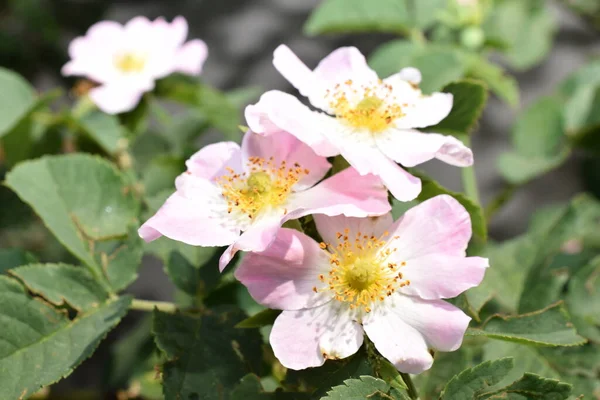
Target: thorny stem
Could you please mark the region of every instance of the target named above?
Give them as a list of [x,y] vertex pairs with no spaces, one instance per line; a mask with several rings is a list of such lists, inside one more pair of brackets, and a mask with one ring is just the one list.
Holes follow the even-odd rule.
[[399,372],[401,376],[408,388],[408,394],[411,399],[415,400],[419,399],[419,396],[415,386],[411,379],[410,375],[411,374]]
[[174,303],[158,301],[152,301],[137,299],[133,299],[129,308],[132,310],[152,312],[155,308],[162,312],[169,313],[174,313],[177,311],[177,307]]
[[[479,194],[478,191],[476,177],[474,167],[468,167],[462,168],[462,178],[464,191],[467,196],[476,203],[480,204]],[[461,138],[466,147],[470,147],[470,137],[465,135]]]

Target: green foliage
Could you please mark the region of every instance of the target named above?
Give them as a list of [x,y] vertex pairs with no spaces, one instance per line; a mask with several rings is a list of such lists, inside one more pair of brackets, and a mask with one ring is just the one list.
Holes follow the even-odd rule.
[[508,357],[492,361],[485,362],[473,368],[467,369],[454,377],[450,380],[443,390],[440,396],[440,400],[467,400],[479,398],[482,393],[503,379],[513,367],[513,359]]
[[29,112],[34,106],[36,102],[34,90],[26,80],[14,72],[1,67],[0,72],[0,92],[3,93],[0,103],[0,110],[2,110],[0,114],[0,137],[10,132]]
[[236,328],[260,328],[268,325],[272,325],[277,317],[282,311],[276,310],[266,309],[242,321],[236,325]]
[[232,327],[245,317],[238,309],[222,308],[213,310],[210,314],[194,317],[181,314],[171,315],[155,311],[153,329],[157,346],[167,357],[168,361],[163,367],[164,396],[166,400],[184,398],[220,399],[233,388],[236,383],[249,372],[259,372],[261,363],[261,340],[258,331],[238,330]]
[[323,399],[340,400],[351,400],[374,399],[389,399],[388,393],[391,387],[385,381],[369,376],[362,376],[357,379],[351,379],[345,380],[343,385],[336,386],[331,389]]
[[82,115],[77,117],[73,117],[73,123],[86,135],[94,141],[108,154],[113,155],[123,150],[126,146],[127,141],[124,127],[121,126],[117,117],[112,115],[108,115],[96,110],[92,109]]

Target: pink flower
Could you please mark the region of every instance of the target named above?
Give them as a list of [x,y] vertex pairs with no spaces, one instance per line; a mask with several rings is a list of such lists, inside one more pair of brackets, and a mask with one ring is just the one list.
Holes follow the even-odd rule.
[[451,94],[443,93],[423,95],[418,87],[421,79],[421,73],[413,68],[407,68],[381,81],[373,70],[369,68],[363,55],[354,47],[339,48],[321,61],[313,72],[288,48],[282,45],[274,51],[274,64],[281,74],[297,88],[303,96],[307,96],[311,104],[326,113],[313,112],[293,96],[279,91],[271,91],[264,94],[256,105],[247,107],[246,115],[250,128],[259,134],[269,134],[270,127],[262,123],[265,115],[276,125],[292,134],[309,145],[320,155],[329,156],[340,154],[362,175],[370,173],[379,176],[395,197],[402,201],[413,200],[421,190],[421,181],[403,170],[396,162],[409,168],[435,158],[456,166],[470,166],[473,162],[472,152],[455,138],[433,133],[422,133],[416,130],[437,124],[447,116],[452,108],[453,98]]
[[478,257],[467,257],[465,252],[471,235],[470,218],[465,209],[452,197],[444,195],[433,198],[411,209],[394,223],[390,214],[378,217],[361,218],[314,216],[318,230],[325,242],[319,244],[301,232],[282,228],[270,247],[263,252],[247,254],[234,275],[248,288],[255,300],[267,307],[284,310],[275,321],[269,340],[276,356],[284,366],[295,370],[322,365],[326,359],[345,358],[355,353],[362,344],[364,334],[368,335],[380,353],[394,364],[400,372],[419,373],[431,368],[433,359],[428,350],[453,351],[459,348],[470,320],[460,309],[440,299],[453,297],[481,283],[489,260]]
[[200,40],[192,40],[184,44],[188,31],[187,21],[182,17],[175,18],[172,23],[168,23],[162,17],[150,22],[146,17],[137,16],[123,26],[118,23],[110,21],[101,21],[90,27],[85,36],[74,39],[69,46],[70,61],[63,67],[62,72],[65,76],[77,75],[87,77],[101,85],[90,91],[90,97],[103,112],[114,114],[129,111],[135,107],[144,93],[154,88],[154,81],[175,72],[195,75],[199,75],[208,53],[206,44]]
[[162,235],[191,245],[204,246],[229,246],[220,259],[221,270],[228,264],[237,250],[252,251],[262,251],[271,243],[280,227],[285,221],[311,214],[362,216],[381,215],[389,212],[390,208],[385,188],[375,176],[361,176],[351,167],[317,184],[325,175],[331,166],[326,159],[315,154],[310,148],[286,132],[278,132],[266,137],[254,134],[250,131],[245,134],[241,148],[234,142],[223,142],[207,146],[191,157],[187,162],[188,171],[177,178],[176,183],[177,190],[166,202],[158,212],[139,229],[140,236],[148,242]]

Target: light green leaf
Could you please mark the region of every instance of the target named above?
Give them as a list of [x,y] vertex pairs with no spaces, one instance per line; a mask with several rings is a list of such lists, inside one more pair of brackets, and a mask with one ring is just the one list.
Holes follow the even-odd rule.
[[554,34],[557,30],[557,25],[551,9],[545,2],[536,0],[529,1],[515,0],[505,0],[495,5],[489,19],[484,26],[486,34],[491,40],[501,40],[508,44],[508,49],[505,54],[512,67],[523,70],[533,67],[544,59],[551,49]]
[[16,73],[4,68],[0,68],[0,91],[2,94],[0,101],[0,137],[9,132],[27,115],[36,102],[34,89],[26,80]]
[[417,383],[418,392],[421,398],[432,399],[438,399],[440,394],[449,380],[470,366],[471,352],[472,347],[468,346],[468,343],[464,343],[458,351],[448,352],[436,352],[434,356],[434,362],[432,368],[419,376]]
[[0,249],[0,273],[4,273],[10,269],[20,266],[36,262],[35,256],[30,253],[20,249],[14,248],[8,249]]
[[467,335],[474,336],[484,336],[495,339],[531,345],[556,346],[571,346],[583,344],[586,340],[577,334],[562,303],[559,303],[538,311],[515,316],[505,316],[497,314],[489,319],[485,322],[482,329],[470,329]]
[[566,149],[564,151],[554,156],[542,157],[534,157],[521,155],[515,152],[510,152],[502,154],[498,161],[498,168],[504,178],[508,181],[515,184],[523,184],[556,168],[563,164],[570,155],[570,151]]
[[466,71],[467,76],[472,78],[481,80],[486,83],[493,93],[512,107],[518,106],[520,95],[517,80],[510,76],[499,66],[492,63],[480,55],[474,54],[467,54],[463,54],[464,60],[467,66]]
[[383,380],[369,376],[362,376],[358,379],[351,379],[345,380],[343,385],[336,386],[331,389],[323,399],[338,400],[357,400],[390,398],[386,396],[390,389],[390,386]]
[[574,319],[581,319],[583,323],[590,325],[598,337],[597,329],[600,325],[600,257],[595,257],[588,265],[577,272],[570,281],[568,287],[568,292],[566,296],[566,303]]
[[122,239],[97,242],[94,249],[97,262],[101,267],[104,275],[108,281],[112,289],[117,292],[124,289],[136,280],[142,259],[144,241],[137,235],[137,226],[132,225],[126,238]]
[[86,310],[97,307],[108,299],[108,295],[101,286],[85,268],[62,264],[32,264],[19,267],[10,271],[11,275],[15,276],[24,282],[28,290],[43,297],[55,305],[59,306],[67,303],[79,311]]
[[525,373],[524,376],[510,385],[492,393],[487,393],[480,398],[483,399],[507,399],[511,400],[532,399],[545,399],[560,400],[567,399],[572,389],[572,385],[553,379],[544,378],[538,375],[530,373]]
[[241,133],[238,127],[241,123],[241,111],[226,95],[216,89],[206,85],[198,87],[198,106],[203,115],[211,125],[224,134],[225,138],[236,142],[240,142],[242,137]]
[[137,225],[138,203],[125,183],[124,177],[109,163],[99,158],[81,154],[72,154],[61,156],[52,156],[21,163],[6,176],[6,184],[18,194],[20,198],[32,207],[61,243],[83,262],[94,269],[97,275],[101,274],[99,267],[90,250],[90,245],[96,241],[109,240],[127,235],[130,224]]
[[208,400],[226,398],[230,390],[251,370],[258,371],[262,362],[261,337],[257,330],[240,330],[232,327],[245,317],[238,309],[220,308],[198,318],[179,314],[166,314],[155,311],[153,329],[157,345],[166,355],[169,361],[163,367],[164,394],[166,400],[198,398]]
[[487,100],[487,90],[485,86],[479,82],[470,80],[461,80],[447,85],[440,91],[453,94],[453,106],[449,115],[437,125],[425,129],[431,132],[444,133],[458,135],[470,133],[479,119],[485,107]]
[[179,158],[170,156],[158,156],[152,160],[142,173],[142,182],[144,186],[144,194],[151,197],[157,194],[161,191],[169,189],[172,193],[175,189],[175,178],[185,171],[185,161]]
[[90,356],[103,338],[120,320],[126,313],[131,300],[128,296],[112,300],[79,316],[72,322],[62,313],[40,301],[23,294],[2,292],[0,296],[0,315],[6,323],[0,334],[0,399],[15,399],[28,397],[42,387],[54,383],[67,376],[83,361]]
[[117,116],[106,114],[98,110],[89,110],[91,111],[78,118],[74,118],[74,121],[83,132],[94,141],[108,154],[114,155],[125,148],[127,141],[125,138],[124,129],[120,124]]
[[488,361],[471,368],[465,370],[451,379],[447,384],[440,395],[440,400],[470,400],[479,398],[480,395],[489,388],[502,380],[510,371],[513,367],[513,359],[509,357],[492,361]]
[[453,49],[434,45],[421,45],[403,40],[396,40],[384,44],[374,51],[369,60],[369,65],[377,72],[380,77],[386,77],[396,73],[405,67],[414,67],[420,70],[422,75],[422,82],[420,86],[424,93],[429,93],[439,90],[446,85],[463,77],[465,72],[465,65],[461,54]]

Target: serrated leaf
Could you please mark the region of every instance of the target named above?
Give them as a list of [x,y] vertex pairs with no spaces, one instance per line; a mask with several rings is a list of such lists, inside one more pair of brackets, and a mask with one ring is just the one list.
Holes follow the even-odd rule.
[[217,248],[201,248],[202,256],[202,261],[196,264],[191,264],[186,257],[176,251],[171,252],[165,264],[165,271],[173,283],[181,290],[190,296],[204,298],[210,291],[216,287],[220,279],[221,275],[218,268],[218,259],[220,255]]
[[482,396],[481,399],[502,399],[517,400],[524,399],[560,400],[567,399],[572,389],[572,385],[553,379],[548,379],[532,373],[525,373],[524,376],[510,385],[492,393],[488,393]]
[[22,77],[14,72],[4,68],[0,68],[0,90],[3,94],[0,100],[0,137],[11,131],[12,128],[18,124],[21,119],[27,115],[36,102],[34,88]]
[[35,256],[30,253],[20,249],[14,248],[8,249],[0,249],[0,273],[4,273],[10,269],[20,266],[36,262]]
[[109,115],[97,110],[92,110],[78,118],[72,119],[84,133],[101,147],[107,154],[114,155],[124,148],[126,143],[124,128],[120,125],[118,117],[114,115]]
[[556,346],[570,346],[584,344],[586,339],[578,335],[569,319],[566,309],[562,303],[559,303],[535,312],[513,316],[505,316],[497,314],[489,319],[485,322],[482,329],[472,329],[468,331],[468,335],[475,336],[486,336],[495,339],[531,345]]
[[0,313],[3,320],[12,322],[6,324],[0,333],[0,399],[15,399],[28,397],[42,387],[53,383],[68,375],[83,361],[91,355],[99,343],[126,313],[131,300],[129,297],[122,297],[108,302],[97,308],[91,309],[86,313],[71,321],[63,314],[43,303],[24,294],[2,292],[0,296]]
[[499,66],[492,63],[480,55],[472,54],[463,54],[464,60],[467,66],[466,71],[467,76],[485,82],[493,93],[512,107],[518,106],[520,96],[518,84],[515,78],[510,76]]
[[108,240],[126,235],[130,224],[137,224],[138,203],[126,185],[124,177],[109,163],[99,158],[81,154],[52,156],[21,163],[6,175],[6,184],[18,194],[20,198],[31,206],[61,243],[78,258],[93,269],[99,277],[101,272],[98,264],[90,250],[90,246],[94,241]]
[[568,292],[566,296],[566,303],[574,319],[576,326],[578,325],[576,319],[581,320],[581,324],[591,325],[591,330],[595,333],[595,337],[598,337],[597,328],[600,324],[600,257],[596,257],[585,267],[574,274],[568,285]]
[[487,90],[485,86],[479,82],[471,80],[461,80],[447,85],[440,91],[453,94],[453,106],[449,115],[437,125],[428,128],[425,130],[432,132],[453,134],[457,135],[470,133],[480,117],[485,107],[487,100]]
[[377,72],[380,77],[386,77],[396,73],[405,67],[414,67],[420,70],[422,75],[422,82],[420,86],[424,93],[429,93],[439,90],[446,85],[463,77],[465,70],[465,64],[460,53],[453,49],[431,45],[420,45],[404,40],[396,40],[384,44],[374,51],[369,60],[369,65]]
[[171,400],[183,398],[222,399],[235,385],[239,380],[249,372],[258,370],[261,363],[261,339],[259,331],[239,330],[232,327],[244,317],[243,313],[236,309],[228,308],[221,308],[199,317],[193,317],[180,314],[167,314],[155,311],[154,316],[153,330],[158,348],[165,353],[169,361],[163,366],[163,376],[165,400]]
[[390,391],[390,386],[383,380],[369,376],[362,376],[358,379],[351,379],[345,380],[343,385],[336,386],[331,389],[323,399],[338,400],[353,400],[376,399],[381,399],[386,398],[380,395],[385,395]]
[[62,305],[66,302],[74,308],[80,311],[97,307],[108,299],[108,295],[103,288],[85,268],[62,264],[30,264],[32,265],[21,266],[10,271],[11,275],[15,276],[22,280],[30,291],[43,297],[50,302],[58,306]]
[[510,371],[514,365],[512,358],[508,357],[492,361],[487,361],[476,366],[465,370],[451,379],[444,388],[440,396],[440,400],[470,400],[478,398],[486,390],[502,380]]

